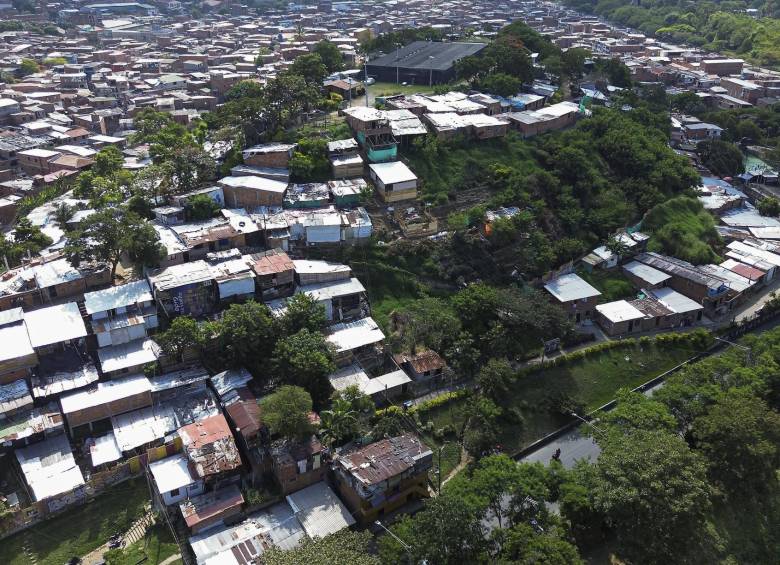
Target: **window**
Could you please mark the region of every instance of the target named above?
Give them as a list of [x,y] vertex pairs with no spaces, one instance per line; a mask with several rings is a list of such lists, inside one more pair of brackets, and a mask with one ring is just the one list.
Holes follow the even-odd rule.
[[180,492],[180,490],[181,489],[177,488],[172,490],[169,492],[170,497],[174,497],[179,496]]

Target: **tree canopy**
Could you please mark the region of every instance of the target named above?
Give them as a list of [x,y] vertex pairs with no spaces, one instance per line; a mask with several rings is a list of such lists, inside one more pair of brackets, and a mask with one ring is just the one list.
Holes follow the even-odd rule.
[[282,385],[274,392],[261,400],[260,404],[263,422],[268,426],[272,434],[279,435],[290,439],[299,440],[304,439],[313,433],[313,428],[309,416],[312,410],[312,399],[308,392],[302,388],[296,386]]

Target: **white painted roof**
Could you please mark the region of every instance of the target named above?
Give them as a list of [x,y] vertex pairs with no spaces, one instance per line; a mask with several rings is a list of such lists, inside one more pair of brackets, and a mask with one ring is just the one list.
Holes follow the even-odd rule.
[[186,455],[182,454],[178,454],[152,463],[149,466],[159,492],[164,493],[185,487],[196,482],[197,478],[193,477],[190,472]]
[[368,317],[349,323],[343,323],[332,326],[331,330],[326,339],[335,346],[338,352],[342,352],[352,350],[367,345],[382,341],[385,337],[380,328],[372,318]]
[[4,361],[24,357],[34,353],[29,337],[27,328],[24,322],[17,322],[0,327],[0,343],[3,345],[0,348],[0,361]]
[[385,185],[418,180],[416,176],[402,161],[393,161],[395,162],[369,164],[370,168],[381,182]]
[[112,462],[118,460],[122,457],[122,453],[118,445],[113,430],[106,435],[95,438],[95,443],[90,448],[92,466],[96,467],[102,464]]
[[601,293],[576,274],[571,274],[564,275],[545,284],[544,288],[557,299],[561,302],[567,302],[589,298],[601,295]]
[[686,313],[703,309],[703,306],[670,288],[661,288],[648,291],[663,305],[674,313]]
[[641,319],[645,317],[643,313],[625,300],[621,300],[595,306],[596,310],[611,322],[616,323],[631,320]]
[[284,193],[287,189],[288,183],[284,182],[257,176],[229,176],[223,178],[218,181],[219,184],[228,187],[243,188],[276,193]]
[[671,276],[655,268],[636,261],[632,261],[624,265],[623,264],[623,269],[651,285],[657,285],[671,278]]
[[63,413],[67,414],[146,392],[152,390],[149,381],[144,375],[138,374],[98,383],[94,387],[77,391],[61,397],[60,402]]
[[160,347],[150,338],[142,338],[118,345],[104,347],[98,349],[98,355],[103,373],[111,372],[157,361],[160,354]]
[[71,446],[66,435],[61,434],[24,448],[15,450],[15,454],[35,501],[40,501],[69,491],[84,484],[84,478],[73,457]]
[[350,295],[365,292],[365,288],[356,277],[346,280],[339,280],[316,283],[298,287],[295,293],[304,293],[310,296],[316,301],[322,301],[331,299],[337,297]]
[[87,331],[78,307],[75,301],[31,311],[25,313],[25,320],[31,344],[35,348],[68,341],[86,336]]
[[140,280],[102,290],[86,293],[84,294],[86,313],[91,314],[130,305],[151,301],[152,296],[148,281],[144,280]]

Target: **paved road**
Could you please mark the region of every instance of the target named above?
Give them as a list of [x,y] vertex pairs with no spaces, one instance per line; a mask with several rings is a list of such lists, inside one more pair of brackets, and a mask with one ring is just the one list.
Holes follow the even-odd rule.
[[[561,450],[560,459],[564,467],[568,469],[572,468],[577,461],[583,459],[595,462],[600,452],[600,448],[593,438],[582,433],[582,428],[579,426],[554,441],[518,460],[529,463],[540,462],[544,464],[548,464],[557,449]],[[643,392],[647,396],[652,396],[654,392],[663,386],[664,381]]]
[[751,298],[750,303],[739,309],[733,319],[738,322],[753,316],[763,307],[765,303],[772,299],[771,294],[772,293],[780,290],[780,279],[776,279],[757,293],[756,298]]
[[560,459],[566,469],[572,468],[577,460],[583,459],[594,460],[598,457],[600,450],[594,439],[587,436],[583,436],[579,427],[562,436],[555,441],[520,459],[520,461],[529,463],[540,462],[544,464],[548,464],[557,449],[561,449]]

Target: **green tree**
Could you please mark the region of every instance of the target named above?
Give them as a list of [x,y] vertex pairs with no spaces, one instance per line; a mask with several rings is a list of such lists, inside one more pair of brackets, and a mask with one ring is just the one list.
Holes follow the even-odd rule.
[[194,319],[188,316],[180,316],[173,319],[169,328],[165,331],[155,336],[155,340],[160,346],[162,350],[166,355],[175,359],[181,359],[183,354],[189,350],[199,351],[205,342],[206,337],[202,328]]
[[159,259],[162,252],[157,233],[149,224],[134,214],[128,212],[123,206],[105,208],[95,212],[82,222],[79,230],[64,248],[65,254],[73,266],[78,267],[82,261],[99,261],[108,263],[111,268],[111,279],[115,276],[117,266],[123,254],[132,252],[133,255],[147,264],[154,265]]
[[310,85],[321,86],[324,79],[328,72],[326,67],[320,55],[316,53],[312,53],[298,56],[288,70],[289,74],[300,76]]
[[295,334],[304,329],[314,332],[322,331],[327,326],[327,319],[325,309],[322,303],[317,302],[311,295],[304,293],[297,293],[288,300],[283,315],[276,320],[281,334],[289,336]]
[[247,367],[257,375],[266,365],[273,351],[277,338],[274,327],[274,320],[266,304],[250,301],[243,304],[232,304],[224,313],[218,327],[218,337],[219,349],[226,363],[233,367]]
[[278,341],[275,348],[272,361],[279,381],[283,383],[298,385],[308,390],[317,406],[325,401],[329,395],[330,385],[327,376],[335,371],[334,355],[330,345],[321,333],[303,329],[295,334],[283,338]]
[[185,212],[188,218],[193,221],[201,221],[213,218],[220,211],[220,207],[208,194],[196,194],[186,200],[185,207]]
[[100,150],[94,157],[94,163],[92,167],[92,173],[97,176],[110,178],[120,170],[124,163],[124,158],[122,154],[116,146],[111,145]]
[[263,95],[263,87],[259,82],[252,80],[243,80],[232,86],[225,94],[225,100],[229,102],[246,98],[261,98]]
[[519,464],[505,455],[494,455],[483,458],[467,473],[456,477],[447,484],[446,495],[459,501],[467,507],[482,513],[490,513],[497,519],[500,529],[506,509],[506,498],[511,496],[520,480],[521,474]]
[[341,398],[335,398],[330,409],[321,411],[320,415],[321,419],[321,425],[320,434],[328,446],[338,446],[351,439],[357,434],[359,427],[359,422],[357,414],[348,400]]
[[662,431],[638,431],[598,439],[603,449],[598,459],[591,494],[596,508],[604,513],[608,523],[615,529],[622,554],[628,559],[649,563],[666,563],[670,555],[676,555],[680,560],[696,551],[696,544],[705,542],[704,519],[710,508],[711,487],[706,479],[706,467],[702,458],[691,450],[679,436]]
[[316,44],[313,50],[313,53],[317,54],[326,68],[328,73],[333,73],[343,69],[343,56],[337,45],[327,40],[322,40]]
[[624,88],[628,88],[632,85],[630,70],[620,59],[616,58],[598,59],[595,68],[606,77],[611,85]]
[[410,547],[409,555],[394,537],[387,535],[379,537],[379,555],[383,563],[403,563],[409,558],[414,564],[426,560],[430,564],[477,563],[483,559],[487,543],[477,514],[453,497],[442,496],[426,501],[424,509],[412,518],[406,517],[390,529]]
[[580,556],[577,547],[567,540],[561,528],[557,526],[549,528],[542,532],[536,530],[530,524],[523,523],[514,525],[511,529],[502,531],[500,556],[505,563],[530,563],[542,565],[581,565],[585,563]]
[[352,565],[381,565],[380,559],[370,553],[369,548],[373,538],[370,532],[366,531],[359,532],[348,530],[343,530],[323,538],[306,539],[292,549],[282,549],[274,546],[263,552],[263,564],[268,565],[300,565],[318,563],[348,563]]
[[758,202],[757,207],[761,215],[766,216],[775,217],[780,216],[780,200],[774,197],[764,197]]
[[74,216],[76,211],[75,207],[63,201],[56,205],[52,215],[54,222],[58,227],[64,231],[67,231],[67,224]]
[[641,393],[631,391],[627,389],[622,389],[617,392],[617,404],[615,408],[604,414],[599,420],[599,429],[605,428],[614,433],[621,434],[631,433],[638,430],[659,430],[666,431],[671,433],[677,431],[677,422],[664,404]]
[[515,379],[514,371],[508,361],[504,359],[490,359],[480,370],[477,378],[477,382],[480,392],[497,404],[501,404],[508,398],[508,394]]
[[713,173],[720,176],[734,176],[744,172],[744,156],[738,147],[732,143],[720,140],[706,140],[697,144],[696,151],[702,160],[702,164],[706,167]]
[[586,49],[582,48],[569,48],[561,54],[562,69],[565,74],[575,79],[580,77],[583,73],[585,69],[585,61],[590,56],[590,52]]
[[760,494],[768,492],[777,482],[777,470],[780,466],[780,414],[770,409],[762,399],[738,390],[732,390],[711,407],[709,412],[694,421],[692,432],[696,448],[706,456],[709,466],[709,475],[716,484],[732,494]]
[[263,422],[267,424],[272,434],[295,440],[303,440],[309,437],[313,431],[309,416],[312,411],[312,398],[306,390],[296,386],[283,385],[273,393],[261,399],[260,405]]
[[43,233],[38,226],[32,224],[31,220],[27,217],[19,217],[14,227],[13,236],[14,245],[24,252],[36,253],[47,246],[52,244],[52,239]]
[[68,63],[67,59],[63,57],[50,57],[43,60],[43,64],[51,67],[64,65]]
[[22,76],[26,76],[40,72],[40,68],[37,62],[33,59],[23,58],[19,66],[19,71]]
[[508,74],[500,73],[492,73],[481,80],[479,84],[480,88],[490,93],[505,97],[511,97],[517,95],[523,82],[520,79]]
[[690,114],[696,116],[703,114],[707,109],[705,104],[699,96],[695,92],[687,91],[671,97],[671,104],[672,108],[686,114]]
[[454,311],[444,300],[431,297],[426,297],[413,302],[401,312],[395,313],[393,317],[394,325],[400,330],[402,346],[408,351],[415,352],[419,347],[431,349],[438,352],[442,352],[451,345],[461,329],[460,321]]

